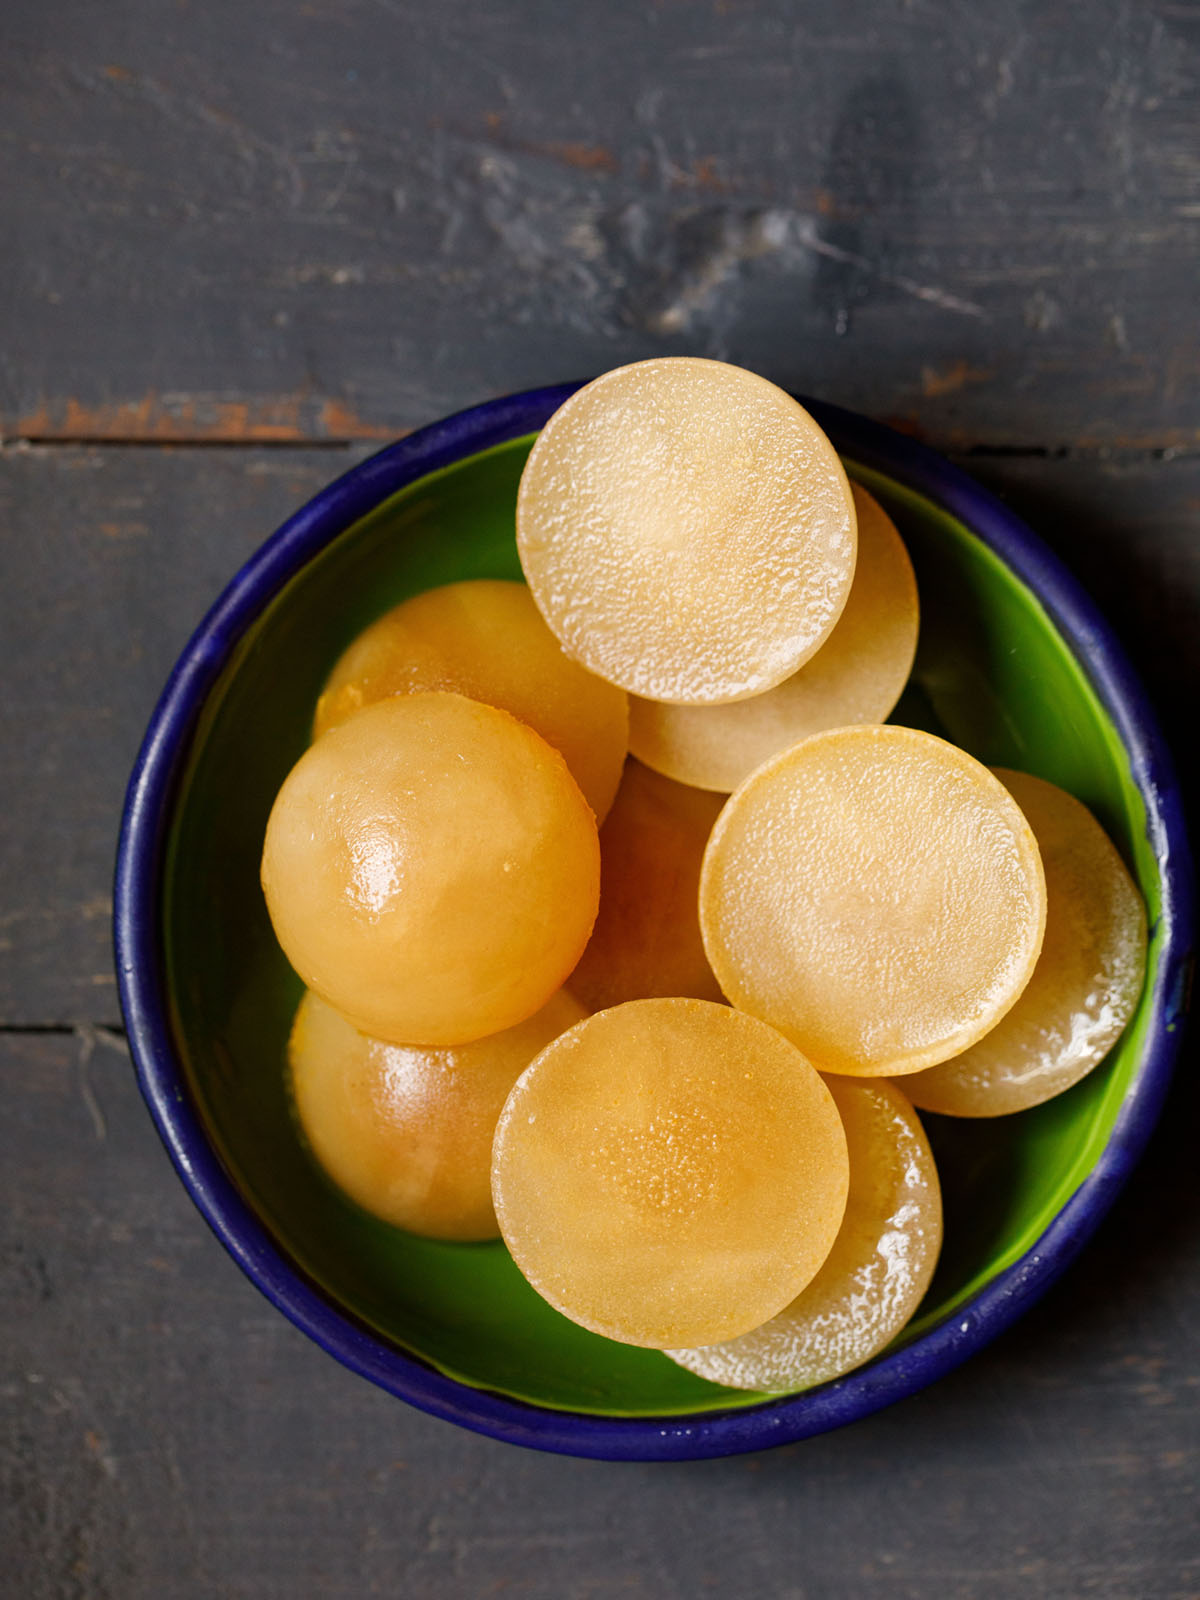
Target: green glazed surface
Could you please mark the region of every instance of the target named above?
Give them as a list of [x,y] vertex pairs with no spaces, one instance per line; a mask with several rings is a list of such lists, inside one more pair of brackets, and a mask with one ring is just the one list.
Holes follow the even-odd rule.
[[[293,1127],[284,1080],[284,1043],[301,988],[273,938],[258,883],[259,854],[268,812],[280,783],[307,744],[313,706],[329,667],[353,636],[379,613],[416,591],[466,577],[519,578],[513,516],[517,484],[531,441],[526,439],[473,457],[398,494],[336,540],[288,585],[242,642],[205,709],[176,804],[164,875],[165,952],[175,1034],[190,1086],[215,1146],[239,1187],[282,1248],[330,1300],[393,1343],[455,1379],[545,1406],[615,1416],[685,1414],[758,1404],[762,1397],[723,1389],[685,1372],[659,1353],[617,1345],[586,1332],[551,1310],[522,1280],[501,1244],[453,1245],[419,1239],[377,1222],[341,1196],[313,1165]],[[1077,662],[1033,595],[962,525],[896,483],[847,463],[889,508],[910,546],[920,586],[923,628],[914,679],[892,720],[944,734],[987,763],[1028,770],[1060,784],[1091,807],[1120,846],[1146,897],[1152,931],[1159,913],[1159,877],[1122,744]],[[1107,1139],[1140,1060],[1148,1009],[1146,1000],[1110,1059],[1071,1092],[1031,1112],[985,1122],[926,1118],[943,1180],[947,1239],[936,1278],[905,1342],[946,1316],[1028,1250],[1090,1170]]]

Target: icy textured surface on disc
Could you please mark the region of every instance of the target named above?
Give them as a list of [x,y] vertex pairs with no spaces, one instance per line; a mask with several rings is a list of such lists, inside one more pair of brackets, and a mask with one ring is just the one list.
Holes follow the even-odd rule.
[[942,1240],[942,1206],[936,1167],[919,1119],[901,1091],[890,1083],[831,1076],[827,1081],[842,1117],[849,1152],[849,1190],[845,1217],[829,1256],[810,1284],[778,1316],[735,1340],[700,1348],[667,1352],[681,1365],[707,1379],[736,1388],[782,1391],[808,1388],[853,1370],[883,1350],[911,1319],[932,1277]]
[[330,1177],[358,1204],[387,1222],[430,1237],[467,1241],[497,1236],[490,1182],[492,1142],[497,1118],[516,1079],[539,1051],[586,1014],[566,991],[558,991],[539,1012],[514,1027],[469,1044],[443,1049],[387,1043],[364,1035],[309,990],[297,1013],[288,1047],[294,1107],[312,1152]]
[[366,708],[312,744],[285,780],[268,821],[262,867],[263,886],[276,936],[304,983],[370,1035],[401,1043],[453,1045],[500,1031],[530,1016],[560,987],[586,943],[599,901],[599,848],[595,819],[561,755],[528,727],[502,711],[447,692],[399,696]]
[[500,1229],[519,1268],[550,1304],[590,1330],[623,1342],[659,1348],[714,1342],[744,1332],[775,1314],[814,1276],[833,1244],[845,1208],[848,1174],[845,1134],[830,1092],[799,1051],[769,1027],[726,1006],[686,999],[639,1000],[605,1011],[573,1028],[539,1056],[517,1083],[501,1116],[494,1149],[493,1192]]
[[721,362],[681,356],[650,360],[611,371],[576,393],[551,417],[529,456],[518,494],[517,533],[522,566],[539,607],[568,654],[608,680],[646,698],[686,703],[718,703],[761,692],[784,680],[815,652],[833,628],[847,597],[855,564],[855,517],[847,476],[827,437],[793,399],[759,376]]
[[996,1023],[1025,987],[1041,946],[1045,917],[1045,884],[1037,846],[1028,824],[1006,788],[982,764],[949,743],[919,731],[885,726],[845,728],[815,735],[759,768],[728,801],[709,842],[701,877],[700,916],[706,951],[724,992],[734,1004],[772,1023],[796,1042],[820,1070],[875,1077],[913,1072],[960,1053]]
[[567,986],[592,1012],[632,999],[676,996],[720,1001],[723,997],[704,951],[696,906],[703,852],[725,797],[677,784],[630,759],[612,809],[600,833],[601,863],[600,908],[590,941]]
[[313,733],[318,736],[367,705],[396,694],[448,689],[507,711],[529,725],[561,753],[599,819],[607,813],[619,782],[628,744],[627,695],[568,658],[540,615],[525,585],[497,580],[468,580],[425,591],[394,608],[361,633],[335,664],[318,703]]
[[775,688],[746,700],[719,706],[685,706],[635,698],[630,703],[630,745],[633,754],[654,769],[683,783],[728,793],[769,757],[810,735],[836,726],[883,722],[894,707],[911,671],[918,633],[918,597],[912,566],[898,531],[879,503],[856,483],[851,485],[857,512],[858,552],[854,578],[844,610],[824,644],[804,666]]
[[1059,787],[1027,774],[997,768],[997,775],[1021,806],[1039,844],[1046,876],[1047,908],[1045,938],[1032,978],[1012,1008],[989,1033],[959,1056],[904,1080],[904,1090],[923,1109],[959,1116],[989,1116],[1018,1111],[1043,1102],[1075,1084],[1103,1059],[1121,1034],[1135,1008],[1144,981],[1147,935],[1145,907],[1117,850],[1087,808]]

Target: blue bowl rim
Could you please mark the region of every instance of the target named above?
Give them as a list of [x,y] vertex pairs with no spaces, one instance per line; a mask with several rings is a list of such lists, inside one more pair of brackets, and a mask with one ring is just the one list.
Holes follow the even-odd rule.
[[681,1417],[620,1418],[564,1412],[522,1402],[454,1380],[406,1354],[338,1308],[283,1251],[240,1193],[210,1143],[172,1043],[162,952],[159,880],[173,802],[203,705],[242,634],[290,578],[327,543],[391,495],[433,471],[537,430],[581,384],[571,383],[517,393],[470,408],[408,435],[356,465],[302,507],[243,565],[202,621],[174,667],[147,729],[126,796],[116,865],[114,931],[119,992],[138,1083],[167,1151],[195,1204],[243,1271],[285,1316],[349,1368],[424,1411],[503,1441],[562,1454],[613,1460],[685,1460],[747,1452],[796,1441],[854,1421],[927,1386],[1002,1332],[1064,1272],[1102,1219],[1142,1151],[1162,1107],[1182,1032],[1193,934],[1193,890],[1183,800],[1156,716],[1117,639],[1083,588],[1041,540],[995,497],[931,449],[853,411],[799,397],[843,453],[926,496],[972,529],[1035,593],[1076,654],[1120,734],[1146,808],[1148,837],[1162,871],[1161,954],[1143,1060],[1097,1164],[1029,1252],[990,1282],[965,1306],[909,1345],[827,1386],[749,1408]]

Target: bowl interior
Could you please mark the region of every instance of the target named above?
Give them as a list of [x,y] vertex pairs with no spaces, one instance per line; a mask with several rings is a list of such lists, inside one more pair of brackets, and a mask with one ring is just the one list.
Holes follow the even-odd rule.
[[[284,1088],[284,1046],[301,988],[273,938],[257,880],[261,843],[273,795],[307,743],[315,698],[332,663],[353,635],[387,607],[424,588],[466,577],[520,578],[512,514],[529,438],[466,458],[398,493],[333,541],[289,583],[244,637],[205,707],[174,805],[164,870],[164,950],[175,1040],[198,1111],[234,1181],[284,1251],[336,1306],[392,1344],[457,1380],[544,1406],[611,1416],[679,1415],[755,1405],[763,1397],[712,1386],[654,1352],[624,1347],[585,1332],[549,1308],[524,1282],[501,1244],[449,1245],[408,1236],[363,1214],[324,1179],[298,1140]],[[1151,925],[1151,974],[1159,958],[1160,879],[1122,743],[1079,664],[1034,595],[963,525],[900,484],[848,461],[849,468],[888,505],[910,547],[920,586],[923,631],[913,680],[892,720],[946,735],[986,762],[1028,770],[1060,784],[1091,806],[1123,852],[1146,897]],[[1028,1251],[1090,1170],[1106,1141],[1139,1062],[1149,1011],[1149,984],[1138,1012],[1109,1061],[1069,1093],[1031,1112],[986,1122],[927,1117],[945,1193],[946,1241],[936,1280],[902,1343],[960,1309],[989,1280]]]

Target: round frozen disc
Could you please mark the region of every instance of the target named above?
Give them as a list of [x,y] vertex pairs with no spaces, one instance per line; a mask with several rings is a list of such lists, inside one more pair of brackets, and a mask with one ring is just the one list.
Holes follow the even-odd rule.
[[428,1237],[462,1240],[487,1239],[498,1234],[491,1197],[491,1151],[496,1121],[515,1080],[539,1051],[586,1014],[572,997],[561,989],[533,1016],[507,1030],[464,1045],[442,1049],[389,1043],[364,1035],[309,990],[294,1019],[288,1053],[293,1106],[313,1154],[328,1176],[359,1205],[387,1222]]
[[333,668],[320,697],[314,722],[314,736],[319,736],[364,708],[388,696],[447,689],[507,711],[530,726],[562,754],[599,821],[606,815],[620,780],[628,743],[628,715],[626,694],[568,659],[540,615],[524,583],[479,579],[451,583],[416,595],[385,613],[353,640]]
[[1105,1057],[1126,1026],[1140,996],[1145,970],[1147,930],[1145,907],[1116,848],[1087,808],[1065,791],[1035,776],[1007,770],[996,770],[1029,821],[1040,848],[1046,876],[1047,914],[1044,943],[1031,979],[1014,1006],[989,1033],[959,1056],[906,1079],[904,1089],[921,1108],[957,1116],[990,1116],[1018,1111],[1044,1102],[1075,1084]]
[[832,1250],[814,1279],[787,1308],[764,1324],[734,1340],[695,1349],[667,1352],[682,1366],[711,1381],[738,1388],[783,1391],[807,1388],[850,1372],[883,1350],[911,1319],[932,1278],[942,1241],[942,1211],[937,1169],[920,1121],[904,1095],[891,1083],[831,1076],[827,1081],[843,1120],[849,1152],[849,1191],[845,1216]]
[[714,1342],[746,1331],[782,1309],[816,1273],[832,1245],[844,1212],[848,1180],[845,1134],[830,1092],[800,1052],[772,1028],[725,1006],[689,999],[638,1000],[604,1011],[573,1028],[540,1054],[518,1081],[500,1117],[493,1155],[493,1200],[503,1236],[519,1268],[548,1303],[581,1325],[617,1341],[659,1348]]
[[633,754],[653,769],[685,784],[728,794],[769,757],[818,731],[853,724],[882,722],[893,710],[912,668],[918,634],[918,597],[912,566],[898,531],[879,503],[857,484],[852,484],[858,527],[858,554],[853,583],[843,612],[825,643],[804,666],[778,686],[752,698],[719,706],[683,706],[636,698],[630,701],[630,744]]
[[542,1007],[575,965],[591,931],[599,898],[599,845],[594,816],[560,753],[508,713],[452,693],[398,695],[367,707],[311,744],[284,781],[267,822],[261,876],[268,910],[283,951],[306,985],[369,1036],[405,1044],[456,1045],[509,1028]]
[[522,566],[538,607],[568,654],[605,679],[649,699],[691,704],[720,703],[763,692],[795,672],[825,641],[845,605],[855,566],[855,515],[848,480],[829,439],[796,401],[760,376],[724,363],[691,357],[654,359],[611,371],[576,393],[551,417],[529,456],[518,494],[517,535]]
[[1038,956],[1045,922],[1045,881],[1034,835],[1012,796],[987,768],[959,748],[924,732],[889,726],[859,726],[817,734],[759,768],[727,802],[707,847],[701,878],[700,915],[705,947],[722,989],[732,1003],[768,1021],[792,1038],[820,1070],[872,1077],[911,1073],[960,1053],[993,1026],[1022,992]]
[[601,868],[600,909],[588,944],[568,983],[572,993],[594,1012],[628,1000],[657,997],[687,997],[720,1001],[723,997],[702,946],[697,907],[699,879],[704,850],[725,797],[674,782],[629,759],[614,805],[600,832]]

